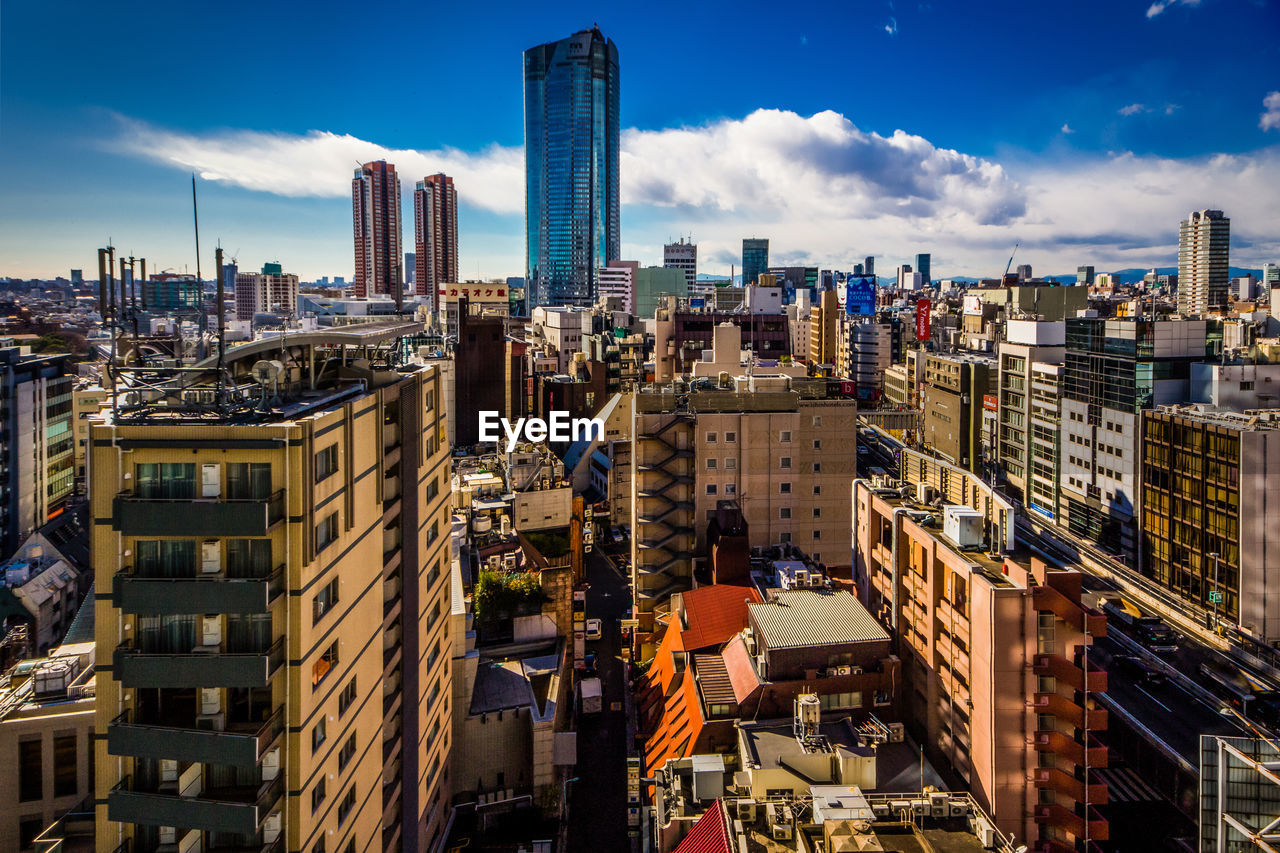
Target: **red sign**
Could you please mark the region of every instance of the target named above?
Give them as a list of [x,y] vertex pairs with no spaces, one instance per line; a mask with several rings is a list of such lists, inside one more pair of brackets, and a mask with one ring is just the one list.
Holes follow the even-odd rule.
[[984,395],[984,408],[993,411],[998,411],[998,398],[994,395]]
[[930,312],[931,304],[929,298],[924,298],[919,300],[916,304],[916,335],[917,341],[927,341],[930,337]]

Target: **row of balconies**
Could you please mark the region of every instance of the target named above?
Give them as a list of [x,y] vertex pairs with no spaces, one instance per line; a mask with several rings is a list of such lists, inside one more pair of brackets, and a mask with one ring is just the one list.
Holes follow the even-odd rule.
[[132,710],[122,713],[109,724],[107,733],[108,751],[113,755],[175,760],[245,767],[256,767],[284,731],[284,714],[281,706],[265,721],[226,722],[224,714],[206,715],[191,721],[192,726],[174,725],[172,721],[141,720]]
[[1098,693],[1106,692],[1107,687],[1107,672],[1089,664],[1089,669],[1087,673],[1069,660],[1059,655],[1038,654],[1033,657],[1033,671],[1036,676],[1051,676],[1079,691]]
[[113,529],[126,536],[241,537],[262,537],[285,518],[284,489],[265,498],[237,500],[227,499],[158,499],[142,498],[129,491],[118,493],[113,502]]
[[257,786],[203,790],[198,784],[185,790],[146,790],[136,786],[132,776],[125,776],[109,793],[107,802],[109,819],[114,822],[181,828],[209,832],[223,832],[251,836],[260,832],[268,816],[280,806],[284,793],[283,776],[278,776]]
[[1105,769],[1108,765],[1108,748],[1092,736],[1088,737],[1089,747],[1063,732],[1055,730],[1037,730],[1033,737],[1034,747],[1037,752],[1051,752],[1055,755],[1066,759],[1078,766],[1087,766],[1093,769]]
[[229,577],[223,572],[185,577],[139,577],[132,566],[126,567],[114,576],[114,595],[117,605],[125,614],[163,615],[186,614],[243,614],[266,613],[285,591],[284,564],[269,572],[262,572],[260,577]]
[[1077,631],[1082,631],[1095,638],[1106,636],[1106,619],[1105,614],[1074,601],[1050,586],[1038,585],[1033,588],[1033,604],[1036,610],[1052,612]]
[[129,688],[247,688],[267,686],[286,661],[285,637],[281,636],[267,649],[260,651],[229,651],[227,643],[196,647],[190,652],[142,652],[127,641],[116,648],[113,658],[114,671],[122,686]]
[[[1085,808],[1088,819],[1086,828],[1086,818],[1059,804],[1037,804],[1035,808],[1035,821],[1039,824],[1059,827],[1079,839],[1086,838],[1086,831],[1091,842],[1109,841],[1109,823],[1098,813],[1096,808],[1089,807]],[[1074,849],[1067,847],[1063,849]]]

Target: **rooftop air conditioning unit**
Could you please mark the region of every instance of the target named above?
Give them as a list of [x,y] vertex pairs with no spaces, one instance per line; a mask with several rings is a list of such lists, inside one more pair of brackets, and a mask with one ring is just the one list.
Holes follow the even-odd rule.
[[757,804],[755,800],[749,799],[745,799],[736,801],[735,814],[737,819],[746,822],[755,822],[757,811]]
[[220,732],[225,731],[225,715],[222,711],[211,714],[202,714],[197,716],[196,721],[196,730]]

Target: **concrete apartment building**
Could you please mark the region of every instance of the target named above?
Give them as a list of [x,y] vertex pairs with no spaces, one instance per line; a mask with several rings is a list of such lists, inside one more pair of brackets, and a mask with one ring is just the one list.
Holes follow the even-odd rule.
[[92,613],[85,614],[85,637],[55,648],[48,655],[22,661],[6,673],[6,682],[0,688],[0,755],[6,756],[6,772],[0,775],[0,853],[14,853],[34,849],[33,840],[66,813],[78,807],[93,791],[91,752],[94,748],[95,690],[94,645],[92,641]]
[[697,290],[697,244],[680,238],[677,242],[664,244],[664,267],[680,269],[684,274],[686,281],[686,292],[692,294]]
[[1225,312],[1228,304],[1230,235],[1230,219],[1220,210],[1205,210],[1191,212],[1186,220],[1180,221],[1177,299],[1178,313],[1187,316],[1204,316],[1211,312]]
[[1267,645],[1280,639],[1280,593],[1267,573],[1280,563],[1280,533],[1275,526],[1275,507],[1280,506],[1280,463],[1271,461],[1272,456],[1280,457],[1280,409],[1245,413],[1216,412],[1200,406],[1168,406],[1142,413],[1141,519],[1143,573],[1213,615],[1219,622],[1241,629]]
[[838,293],[833,290],[820,291],[810,313],[809,363],[816,366],[837,366],[841,323],[841,315],[838,303]]
[[299,282],[297,275],[284,273],[279,263],[266,263],[260,273],[237,273],[230,285],[234,287],[235,317],[237,321],[251,321],[255,314],[276,311],[292,314],[296,311]]
[[1140,414],[1157,405],[1179,404],[1188,400],[1191,365],[1215,354],[1220,340],[1220,324],[1214,321],[1079,317],[1066,321],[1066,346],[1061,387],[1060,448],[1061,485],[1059,523],[1075,534],[1136,559],[1138,539],[1135,519],[1139,505]]
[[997,365],[991,357],[968,354],[948,354],[924,353],[923,358],[923,383],[920,402],[923,413],[922,441],[947,461],[971,471],[979,471],[981,466],[980,438],[982,425],[983,397],[988,393],[989,383]]
[[79,572],[60,554],[42,544],[31,543],[23,546],[11,559],[0,563],[0,635],[5,627],[26,623],[29,650],[33,656],[43,656],[60,643],[81,605],[81,586],[88,587],[88,582],[82,583]]
[[[1109,827],[1095,809],[1106,802],[1106,786],[1094,771],[1107,767],[1107,749],[1096,736],[1107,728],[1107,712],[1097,707],[1096,697],[1106,689],[1106,673],[1087,661],[1091,641],[1105,634],[1105,616],[1082,605],[1080,574],[1055,569],[1013,549],[1013,509],[980,480],[958,468],[907,450],[905,464],[910,482],[905,492],[861,479],[854,484],[855,582],[863,601],[893,635],[903,669],[903,720],[932,761],[949,766],[1003,831],[1014,833],[1038,851],[1071,852],[1084,837],[1104,842]],[[980,505],[979,510],[955,501],[958,497]]]
[[[1057,463],[1045,466],[1046,460],[1056,460],[1057,434],[1056,425],[1046,429],[1044,421],[1057,422],[1056,400],[1045,399],[1046,387],[1034,388],[1038,376],[1036,365],[1060,365],[1065,357],[1065,321],[1010,320],[1006,324],[1006,335],[998,350],[998,422],[997,447],[998,460],[1011,493],[1025,504],[1029,502],[1030,482],[1036,478],[1043,490],[1056,488]],[[1044,410],[1051,401],[1053,405],[1052,413]],[[1037,412],[1040,423],[1033,423]]]
[[67,374],[67,356],[32,356],[27,348],[13,346],[0,348],[0,398],[6,402],[0,409],[0,518],[0,557],[11,555],[25,537],[43,525],[63,507],[74,489],[75,477],[73,405],[72,397],[74,378]]
[[694,564],[705,548],[707,526],[721,500],[738,501],[750,529],[750,545],[767,545],[791,541],[814,559],[833,567],[848,566],[850,535],[845,493],[856,470],[855,443],[845,438],[856,433],[857,402],[837,395],[839,384],[820,380],[758,375],[730,380],[730,386],[688,390],[688,386],[654,386],[636,393],[632,430],[632,568],[639,630],[643,634],[653,631],[653,615],[673,593],[692,588]]
[[[629,314],[635,314],[635,274],[640,264],[635,261],[613,261],[609,266],[601,269],[598,274],[598,303],[611,308],[615,307]],[[617,306],[611,306],[607,300],[617,299]]]
[[853,317],[846,314],[841,316],[837,353],[838,375],[854,381],[857,385],[859,399],[877,400],[884,394],[885,374],[892,364],[893,340],[893,330],[891,324],[870,319]]
[[99,678],[95,743],[97,850],[110,853],[126,842],[138,853],[163,849],[294,851],[427,851],[442,838],[451,798],[449,515],[450,473],[442,383],[434,366],[392,367],[391,353],[417,324],[369,325],[289,336],[286,365],[259,360],[280,355],[280,341],[247,344],[228,353],[222,405],[215,374],[180,374],[148,396],[124,396],[118,409],[93,419],[90,434],[92,549],[101,596],[96,609],[97,656],[112,667]]

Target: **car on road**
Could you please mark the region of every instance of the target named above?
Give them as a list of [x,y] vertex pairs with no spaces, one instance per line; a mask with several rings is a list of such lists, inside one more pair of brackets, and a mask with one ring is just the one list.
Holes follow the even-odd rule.
[[1115,655],[1112,662],[1117,671],[1129,675],[1136,683],[1155,686],[1165,684],[1167,680],[1165,673],[1151,666],[1140,658],[1130,655]]
[[595,618],[586,620],[585,627],[585,638],[592,641],[601,639],[602,635],[602,619]]
[[619,526],[615,526],[611,528],[612,538],[618,542],[622,542],[624,538],[623,534]]

